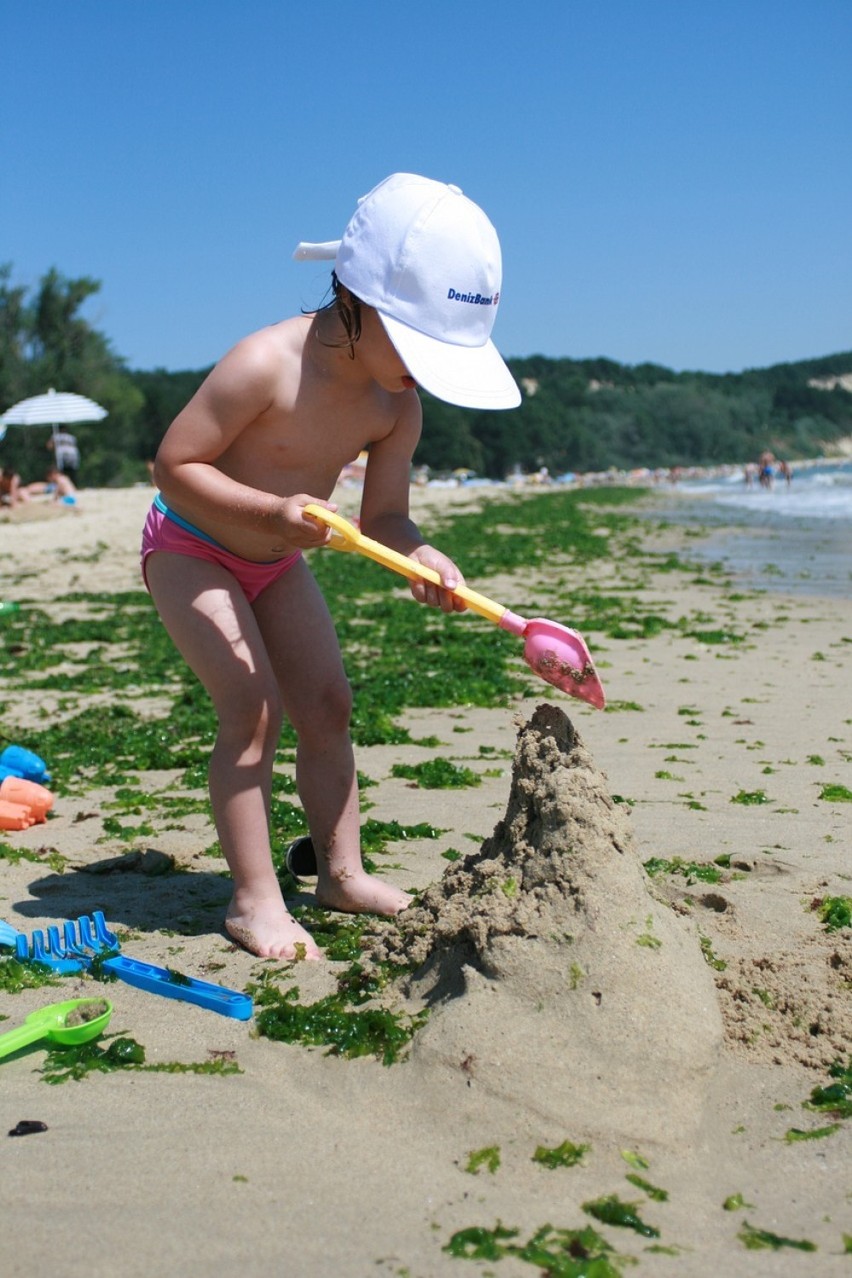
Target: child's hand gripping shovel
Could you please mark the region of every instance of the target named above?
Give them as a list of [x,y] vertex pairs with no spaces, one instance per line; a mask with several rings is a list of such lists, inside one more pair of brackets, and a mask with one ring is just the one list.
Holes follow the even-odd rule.
[[[464,586],[459,586],[452,593],[465,602],[469,608],[505,630],[524,638],[524,659],[535,673],[559,689],[600,709],[605,707],[605,694],[586,643],[577,631],[545,619],[526,620],[503,606]],[[333,531],[329,546],[338,550],[355,551],[412,580],[426,580],[443,587],[439,574],[361,534],[356,527],[342,517],[312,503],[305,506],[305,514],[328,525]]]

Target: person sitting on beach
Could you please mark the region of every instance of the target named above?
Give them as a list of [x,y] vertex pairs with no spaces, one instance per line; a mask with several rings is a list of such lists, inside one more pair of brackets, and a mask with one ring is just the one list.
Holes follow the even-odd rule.
[[61,471],[56,466],[52,466],[47,469],[45,481],[32,483],[27,486],[27,495],[31,497],[40,495],[51,496],[54,501],[61,501],[68,505],[76,505],[77,495],[77,490],[69,476]]
[[443,586],[412,582],[414,598],[448,612],[464,608],[451,591],[464,580],[456,564],[426,542],[409,515],[409,466],[422,429],[417,384],[454,405],[494,409],[518,406],[521,394],[490,339],[501,286],[500,247],[493,225],[458,188],[410,174],[393,174],[363,198],[339,242],[298,246],[297,260],[335,260],[329,304],[253,333],[226,354],[168,429],[155,458],[156,496],[144,529],[141,570],[167,632],[212,698],[219,727],[209,766],[209,793],[220,844],[234,881],[224,927],[233,938],[260,957],[317,959],[322,955],[312,937],[287,911],[271,857],[269,824],[274,758],[284,714],[297,732],[296,779],[318,864],[317,901],[326,908],[393,916],[411,902],[406,892],[366,873],[362,865],[356,769],[349,729],[351,697],[331,616],[302,552],[329,543],[329,528],[304,513],[309,502],[335,512],[330,497],[343,466],[369,445],[360,509],[363,532],[439,573]]
[[13,508],[28,500],[29,494],[26,487],[21,484],[19,475],[13,466],[4,465],[0,474],[0,504]]

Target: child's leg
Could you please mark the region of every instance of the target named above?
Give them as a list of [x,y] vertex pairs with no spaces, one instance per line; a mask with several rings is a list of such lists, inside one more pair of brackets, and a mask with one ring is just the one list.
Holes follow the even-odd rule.
[[318,586],[303,560],[261,593],[253,606],[270,657],[278,676],[284,708],[298,735],[297,781],[318,861],[317,900],[326,907],[347,911],[395,914],[411,902],[407,893],[363,871],[360,849],[360,822],[355,761],[349,734],[351,696],[330,614]]
[[147,582],[157,609],[176,646],[211,696],[220,724],[209,767],[209,790],[219,839],[234,880],[234,892],[225,923],[230,933],[250,950],[263,957],[294,958],[300,945],[309,959],[321,957],[316,943],[287,911],[271,859],[269,836],[269,806],[272,766],[281,726],[281,701],[278,685],[253,613],[232,575],[215,563],[170,553],[153,553],[147,561]]

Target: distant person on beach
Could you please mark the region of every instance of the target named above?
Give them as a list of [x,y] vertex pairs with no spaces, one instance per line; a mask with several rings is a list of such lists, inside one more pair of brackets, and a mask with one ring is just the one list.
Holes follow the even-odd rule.
[[0,473],[0,504],[13,508],[28,500],[29,495],[25,486],[21,485],[19,473],[12,467],[4,464]]
[[751,490],[754,486],[755,477],[757,472],[757,468],[754,463],[747,463],[744,468],[744,480],[747,488]]
[[792,470],[789,464],[784,460],[778,460],[778,474],[785,482],[786,487],[790,486],[792,479]]
[[208,770],[211,807],[234,887],[224,926],[231,936],[259,957],[318,959],[318,945],[286,910],[271,856],[269,828],[273,762],[284,714],[297,733],[296,778],[319,868],[316,897],[325,908],[393,916],[411,903],[407,893],[365,872],[362,864],[356,770],[349,730],[351,695],[330,613],[301,552],[328,544],[328,527],[304,513],[308,502],[336,511],[329,499],[341,470],[369,445],[360,509],[363,532],[439,573],[444,587],[412,582],[414,598],[448,612],[464,608],[451,591],[464,580],[452,561],[427,543],[409,516],[410,466],[422,427],[417,385],[451,404],[492,409],[517,407],[521,394],[490,339],[502,282],[498,235],[482,211],[457,188],[410,174],[394,174],[362,199],[339,242],[298,246],[297,260],[335,260],[329,304],[251,334],[226,354],[169,428],[155,458],[157,493],[143,533],[142,566],[147,587],[173,641],[213,699],[219,727]]
[[774,485],[774,473],[775,459],[773,453],[766,451],[761,454],[758,469],[758,478],[760,486],[765,489],[771,490]]
[[43,495],[52,497],[53,501],[62,501],[69,505],[76,504],[77,489],[68,475],[63,473],[55,466],[50,466],[47,471],[45,480],[32,483],[26,486],[28,497]]
[[62,473],[67,476],[76,488],[80,461],[79,451],[76,437],[67,431],[59,430],[49,438],[46,446],[54,452],[56,468]]

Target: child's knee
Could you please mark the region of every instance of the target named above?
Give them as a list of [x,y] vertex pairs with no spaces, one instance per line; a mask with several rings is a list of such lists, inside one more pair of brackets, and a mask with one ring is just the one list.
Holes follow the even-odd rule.
[[283,708],[280,693],[275,685],[262,689],[257,689],[252,693],[244,689],[244,695],[234,698],[219,712],[220,732],[245,745],[253,742],[262,748],[268,743],[277,744],[283,722]]
[[352,692],[349,684],[345,677],[332,682],[317,690],[315,698],[312,702],[308,722],[304,726],[307,732],[315,731],[322,735],[330,733],[335,734],[348,731],[352,710]]

